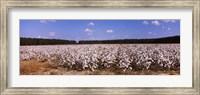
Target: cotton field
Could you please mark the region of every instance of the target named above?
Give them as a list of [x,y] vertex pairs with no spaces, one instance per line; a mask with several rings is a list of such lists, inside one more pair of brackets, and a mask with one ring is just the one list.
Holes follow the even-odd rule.
[[48,62],[51,66],[64,68],[68,70],[75,70],[79,71],[88,70],[94,72],[92,71],[99,70],[108,70],[106,69],[115,70],[120,70],[123,72],[127,71],[150,70],[154,71],[171,70],[180,70],[180,45],[178,44],[102,44],[97,44],[93,45],[89,44],[91,45],[61,45],[27,46],[20,46],[20,61],[24,61],[37,60],[37,62]]

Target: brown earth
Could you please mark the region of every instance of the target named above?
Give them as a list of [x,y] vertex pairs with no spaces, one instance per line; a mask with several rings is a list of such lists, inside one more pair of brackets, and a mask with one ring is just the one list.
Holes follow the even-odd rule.
[[38,62],[35,60],[32,60],[28,61],[21,61],[20,64],[20,75],[178,75],[181,73],[178,71],[172,71],[174,70],[168,71],[155,71],[157,72],[148,70],[136,71],[124,71],[126,72],[119,71],[103,70],[90,71],[88,70],[81,71],[73,70],[68,70],[64,68],[59,67],[57,68],[50,66],[47,61],[45,62]]

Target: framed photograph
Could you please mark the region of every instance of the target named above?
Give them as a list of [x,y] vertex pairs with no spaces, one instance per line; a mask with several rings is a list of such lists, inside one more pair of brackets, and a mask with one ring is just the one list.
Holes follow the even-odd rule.
[[199,32],[200,4],[200,0],[176,0],[172,1],[166,0],[150,0],[146,1],[132,0],[99,0],[95,1],[91,0],[77,0],[73,1],[69,0],[35,0],[31,1],[15,0],[1,0],[1,24],[0,41],[1,47],[0,52],[1,80],[0,85],[2,95],[18,94],[22,95],[37,94],[89,94],[123,94],[144,95],[149,94],[156,95],[160,94],[179,95],[185,94],[192,95],[200,95],[200,81],[199,77],[200,67],[199,62],[200,36]]
[[[20,75],[89,75],[161,75],[165,74],[168,75],[180,75],[180,20],[165,20],[160,20],[118,20],[51,20],[20,20]],[[50,31],[56,31],[54,32],[48,32]]]

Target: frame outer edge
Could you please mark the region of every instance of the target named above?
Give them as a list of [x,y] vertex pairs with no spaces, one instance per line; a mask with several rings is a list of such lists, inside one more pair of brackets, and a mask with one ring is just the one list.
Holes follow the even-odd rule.
[[2,93],[4,89],[3,88],[3,83],[2,85],[3,80],[2,82],[3,75],[2,77],[3,73],[2,68],[3,67],[2,64],[2,54],[3,56],[2,51],[2,44],[3,46],[2,41],[2,26],[3,28],[2,23],[2,12],[3,14],[2,2],[4,1],[0,0],[0,9],[1,7],[0,12],[0,28],[1,26],[0,31],[0,47],[1,45],[0,50],[1,48],[0,53],[0,75],[1,73],[0,77],[1,81],[0,79],[0,93]]
[[[50,1],[44,0],[30,0],[32,1],[26,0],[7,0],[8,3],[7,3],[9,7],[28,7],[47,8],[52,7],[57,8],[62,7],[77,7],[81,8],[86,7],[100,7],[104,8],[108,7],[140,7],[144,6],[148,7],[152,7],[152,6],[157,7],[164,6],[162,7],[171,6],[177,7],[175,6],[183,7],[192,6],[198,1],[196,0],[112,0],[114,1],[108,0],[95,0],[97,1],[91,0],[72,0],[57,0],[59,1],[53,0],[48,0]],[[133,5],[134,3],[134,6]]]
[[198,11],[197,16],[197,28],[196,28],[198,33],[198,37],[197,41],[198,45],[198,63],[196,63],[197,65],[197,75],[196,73],[197,79],[197,87],[198,85],[197,89],[198,95],[200,95],[200,0],[198,0],[198,8],[197,13]]
[[193,53],[193,62],[194,60],[193,65],[193,86],[196,93],[198,93],[198,95],[200,95],[200,77],[199,79],[200,70],[199,72],[200,66],[199,64],[200,60],[199,62],[200,56],[200,32],[199,34],[200,30],[200,3],[199,0],[195,6],[194,5],[193,18],[194,16],[193,21],[194,21],[193,24],[193,33],[194,31],[193,38],[193,47],[194,45],[193,51],[194,55]]
[[7,66],[6,68],[7,62],[6,64],[7,59],[7,55],[6,42],[7,44],[6,37],[6,24],[5,26],[6,22],[6,14],[5,16],[6,10],[6,2],[7,1],[3,0],[1,2],[1,92],[4,92],[6,89],[6,83],[7,85],[6,76],[6,72]]
[[[2,71],[1,66],[2,68],[1,64],[2,66],[1,57],[2,53],[1,55],[1,49],[2,51],[1,46],[0,48],[0,78],[1,79],[2,79],[2,76],[1,77],[2,73],[1,69]],[[0,26],[1,27],[1,20],[2,18],[1,19],[2,15],[2,9],[1,2],[3,1],[0,0]],[[0,46],[2,45],[1,42],[2,44],[1,40],[2,42],[1,37],[2,39],[1,34],[2,36],[1,31],[2,31],[1,28],[0,28]],[[0,80],[0,94],[2,93],[2,83],[1,85],[2,81],[3,80],[1,80]]]
[[194,5],[194,9],[193,13],[194,11],[193,26],[193,30],[194,34],[193,37],[195,38],[193,42],[194,42],[193,45],[194,46],[193,50],[194,48],[193,53],[194,53],[193,56],[194,54],[193,58],[194,56],[193,60],[194,58],[193,62],[194,60],[193,65],[193,85],[194,89],[197,94],[198,95],[200,95],[200,0],[199,0],[195,6]]

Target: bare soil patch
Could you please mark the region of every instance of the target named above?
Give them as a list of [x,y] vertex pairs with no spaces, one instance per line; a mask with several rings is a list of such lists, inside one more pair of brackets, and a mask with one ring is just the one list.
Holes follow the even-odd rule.
[[60,67],[53,67],[50,65],[49,65],[47,61],[43,62],[38,62],[35,60],[32,60],[28,61],[21,61],[20,64],[20,75],[179,75],[180,73],[180,71],[171,70],[169,71],[153,71],[149,70],[133,71],[124,71],[124,72],[120,70],[97,70],[93,71],[87,70],[82,71],[72,70],[68,70],[64,68]]

